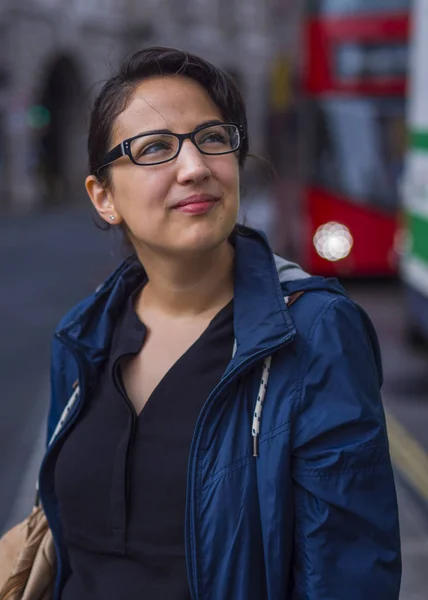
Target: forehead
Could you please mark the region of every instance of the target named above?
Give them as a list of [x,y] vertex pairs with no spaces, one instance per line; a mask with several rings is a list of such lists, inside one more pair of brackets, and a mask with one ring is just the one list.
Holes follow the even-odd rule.
[[113,130],[113,140],[117,143],[128,137],[156,129],[168,129],[176,133],[184,133],[192,130],[202,122],[217,119],[222,119],[223,117],[219,108],[202,85],[192,79],[182,76],[157,76],[145,80],[138,85],[125,109],[116,119]]

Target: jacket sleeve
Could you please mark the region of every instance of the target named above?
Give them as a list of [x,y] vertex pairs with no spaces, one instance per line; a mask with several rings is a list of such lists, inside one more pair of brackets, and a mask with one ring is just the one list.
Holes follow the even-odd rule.
[[381,376],[380,356],[376,334],[366,314],[346,297],[335,297],[322,309],[313,326],[302,367],[300,406],[293,437],[292,471],[293,475],[295,508],[294,562],[293,566],[295,586],[293,600],[397,600],[399,596],[401,564],[397,501],[380,392]]

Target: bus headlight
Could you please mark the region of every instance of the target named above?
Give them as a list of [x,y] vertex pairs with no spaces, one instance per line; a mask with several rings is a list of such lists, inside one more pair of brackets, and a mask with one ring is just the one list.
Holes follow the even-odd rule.
[[349,230],[345,225],[335,222],[329,222],[322,225],[317,229],[313,239],[314,246],[319,256],[330,261],[337,261],[346,258],[351,252],[353,245],[353,238]]

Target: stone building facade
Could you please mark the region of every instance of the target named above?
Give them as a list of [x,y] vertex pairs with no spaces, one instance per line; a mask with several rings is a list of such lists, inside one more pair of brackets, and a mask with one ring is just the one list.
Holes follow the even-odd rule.
[[163,45],[183,48],[199,54],[231,72],[239,82],[248,104],[252,151],[260,153],[264,152],[266,115],[270,104],[272,67],[280,55],[295,63],[299,28],[298,4],[290,0],[127,0],[2,0],[0,4],[1,53],[0,64],[0,212],[25,212],[67,202],[79,202],[84,196],[83,180],[86,173],[86,134],[89,109],[96,91],[124,56],[137,49],[149,45]]

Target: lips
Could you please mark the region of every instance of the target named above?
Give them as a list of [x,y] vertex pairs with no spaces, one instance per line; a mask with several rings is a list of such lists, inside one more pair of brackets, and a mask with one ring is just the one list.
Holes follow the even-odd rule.
[[173,208],[180,208],[192,205],[204,204],[217,202],[221,198],[208,194],[195,194],[184,199],[174,205]]

